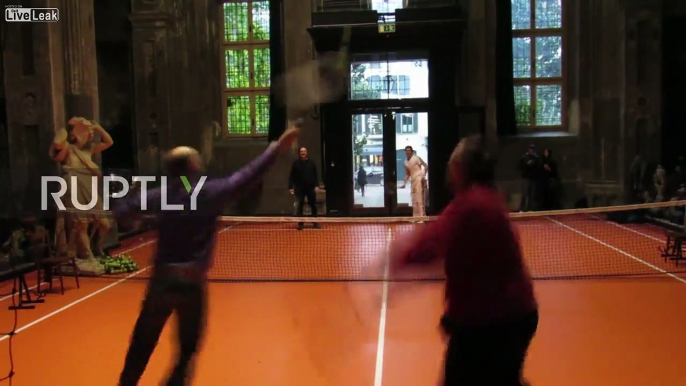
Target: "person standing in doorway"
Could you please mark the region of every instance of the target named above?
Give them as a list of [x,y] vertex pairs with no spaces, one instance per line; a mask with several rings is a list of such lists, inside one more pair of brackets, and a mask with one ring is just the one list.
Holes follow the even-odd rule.
[[405,162],[405,167],[406,173],[404,178],[404,182],[401,188],[405,189],[408,179],[411,183],[411,198],[414,217],[422,217],[426,216],[425,210],[426,194],[426,174],[428,171],[428,165],[418,156],[415,153],[411,146],[407,146],[405,149],[407,159]]
[[[318,179],[317,168],[313,161],[309,159],[307,149],[303,146],[299,151],[299,158],[293,163],[290,174],[289,181],[289,188],[290,194],[295,195],[298,201],[298,216],[302,218],[305,201],[306,198],[311,210],[312,217],[317,217],[316,194],[318,190]],[[305,224],[301,222],[298,225],[298,230],[302,230]],[[318,229],[320,225],[315,222],[314,227]]]

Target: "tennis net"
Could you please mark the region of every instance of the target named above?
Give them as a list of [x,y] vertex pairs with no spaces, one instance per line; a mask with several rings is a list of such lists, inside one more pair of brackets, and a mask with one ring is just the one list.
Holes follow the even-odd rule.
[[[679,261],[682,251],[681,240],[686,245],[684,230],[684,212],[686,201],[674,201],[666,203],[543,212],[515,213],[511,215],[515,227],[520,235],[524,257],[535,279],[561,279],[673,274],[686,273],[686,261]],[[208,276],[215,281],[339,281],[384,280],[383,274],[368,275],[364,268],[381,253],[391,240],[407,231],[425,226],[436,218],[395,217],[391,218],[316,218],[321,228],[317,229],[312,226],[313,218],[273,217],[222,217],[216,241],[213,264]],[[153,235],[128,245],[123,251],[143,268],[150,265],[155,245]],[[443,280],[441,269],[411,279],[415,280]],[[304,230],[297,230],[299,221],[306,221]],[[143,278],[150,274],[148,270],[135,275]]]

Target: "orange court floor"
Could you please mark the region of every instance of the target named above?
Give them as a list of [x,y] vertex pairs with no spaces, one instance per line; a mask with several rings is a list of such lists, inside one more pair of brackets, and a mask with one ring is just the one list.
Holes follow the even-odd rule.
[[[443,308],[443,284],[439,282],[252,282],[248,283],[210,283],[207,328],[195,369],[194,385],[306,385],[412,386],[437,385],[440,379],[444,342],[437,325]],[[573,280],[536,280],[535,287],[540,305],[540,323],[526,362],[525,375],[532,385],[577,386],[649,386],[686,384],[686,369],[681,360],[686,337],[682,329],[686,316],[686,276],[667,273],[656,263],[654,276]],[[114,280],[81,278],[81,288],[77,290],[72,277],[65,277],[66,294],[51,293],[34,310],[19,310],[18,332],[13,338],[14,386],[95,386],[116,384],[147,282],[129,276]],[[597,222],[559,220],[558,228],[532,221],[520,227],[524,244],[537,249],[537,243],[526,243],[527,238],[536,237],[537,225],[546,226],[548,238],[563,237],[576,248],[566,247],[554,258],[577,262],[579,268],[595,263],[591,257],[601,255],[630,264],[643,264],[633,258],[648,247],[653,251],[661,244],[662,233],[645,225],[622,226],[610,232]],[[174,320],[165,329],[139,385],[159,385],[172,365]],[[12,299],[0,298],[0,333],[11,330],[15,314],[7,309]],[[10,371],[9,337],[0,336],[0,378]],[[360,311],[359,303],[351,304],[351,294],[364,293],[381,301]],[[144,240],[126,250],[150,255],[155,240]],[[645,237],[645,243],[623,244],[628,237]],[[11,283],[0,283],[0,292],[7,292]]]

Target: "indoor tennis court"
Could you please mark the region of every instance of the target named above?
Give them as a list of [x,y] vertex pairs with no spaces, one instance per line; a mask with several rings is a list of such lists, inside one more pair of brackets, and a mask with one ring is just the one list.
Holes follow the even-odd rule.
[[[423,226],[399,219],[322,219],[322,229],[295,230],[293,219],[230,219],[218,234],[212,278],[207,333],[196,367],[195,385],[434,385],[440,378],[443,345],[437,324],[442,311],[442,284],[441,280],[387,281],[363,276],[361,268],[402,230]],[[665,244],[665,229],[653,224],[620,224],[607,221],[605,212],[513,214],[535,282],[541,313],[539,329],[526,364],[525,375],[533,385],[677,385],[686,375],[680,356],[686,340],[680,329],[686,316],[686,266],[663,258],[658,248]],[[19,310],[19,333],[13,338],[14,385],[103,385],[116,383],[145,288],[147,269],[131,275],[108,279],[81,278],[81,288],[77,290],[72,277],[65,277],[66,294],[52,293],[33,310]],[[158,385],[168,371],[173,350],[173,323],[168,324],[140,385]],[[154,235],[145,235],[123,245],[119,251],[134,257],[143,268],[154,249]],[[9,298],[2,298],[0,329],[10,330],[13,320]],[[8,337],[0,341],[0,373],[9,371]]]

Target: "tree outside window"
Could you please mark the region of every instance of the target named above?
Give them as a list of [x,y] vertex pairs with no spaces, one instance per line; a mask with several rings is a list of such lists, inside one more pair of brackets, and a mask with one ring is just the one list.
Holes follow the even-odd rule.
[[267,136],[269,128],[271,72],[270,57],[270,21],[269,0],[227,0],[222,5],[221,24],[223,32],[222,43],[223,92],[225,104],[225,111],[223,120],[224,132],[227,136]]
[[563,7],[562,0],[512,0],[513,60],[514,92],[517,124],[519,128],[533,130],[563,130],[563,102],[564,90],[563,67]]

